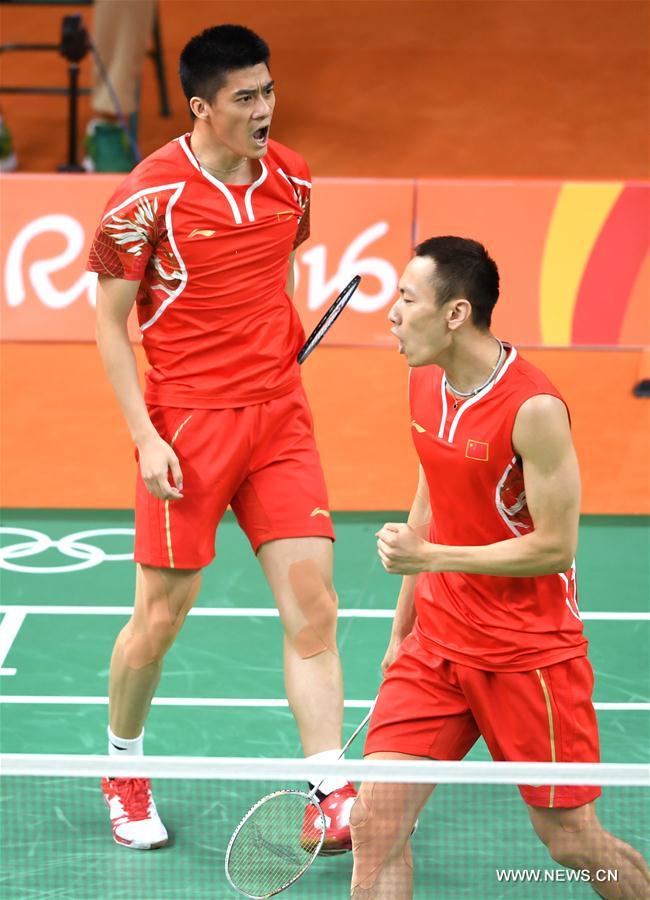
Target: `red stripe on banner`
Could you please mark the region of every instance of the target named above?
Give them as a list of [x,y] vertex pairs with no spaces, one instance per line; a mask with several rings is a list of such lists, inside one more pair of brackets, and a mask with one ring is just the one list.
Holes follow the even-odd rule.
[[624,189],[606,221],[594,246],[582,279],[575,308],[572,329],[572,344],[577,345],[612,345],[617,343],[628,303],[650,242],[650,190],[644,186],[629,186]]

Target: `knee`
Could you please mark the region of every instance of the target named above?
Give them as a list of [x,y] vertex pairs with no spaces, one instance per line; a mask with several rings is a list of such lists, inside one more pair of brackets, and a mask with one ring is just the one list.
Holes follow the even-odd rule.
[[173,621],[169,616],[163,616],[159,618],[154,618],[149,622],[146,637],[154,662],[161,662],[167,652],[173,644],[182,624],[182,620]]
[[184,620],[184,615],[173,618],[165,598],[149,598],[140,607],[123,632],[124,661],[129,668],[138,669],[156,663],[161,663],[166,653],[174,642]]
[[408,840],[408,830],[404,831],[400,815],[393,815],[387,808],[382,794],[376,798],[372,786],[360,794],[351,811],[350,822],[354,860],[352,883],[353,896],[358,892],[373,890],[387,877],[391,880],[397,866],[405,878],[409,879],[412,862]]
[[360,828],[367,822],[368,814],[368,810],[361,796],[358,796],[350,812],[350,826],[352,835],[358,834]]
[[125,663],[131,668],[138,669],[155,663],[159,664],[173,643],[183,623],[187,613],[193,604],[200,586],[200,571],[180,572],[139,567],[134,616],[124,630],[123,634]]
[[408,830],[404,831],[402,819],[397,809],[387,809],[381,797],[377,801],[371,792],[361,792],[351,810],[350,817],[350,824],[353,846],[355,852],[359,850],[370,850],[382,857],[387,859],[400,854],[406,841],[402,839],[402,833],[408,834]]
[[608,836],[604,829],[595,826],[568,830],[559,825],[549,830],[544,839],[549,854],[554,861],[564,868],[571,869],[589,868],[595,857],[603,850]]
[[161,663],[166,653],[172,645],[179,630],[172,623],[159,620],[153,622],[147,621],[136,630],[132,621],[125,627],[123,634],[123,645],[124,661],[129,668],[140,669],[155,663]]
[[577,868],[581,868],[584,861],[581,857],[580,848],[580,842],[568,841],[565,834],[559,833],[552,835],[546,843],[547,850],[551,858],[562,867],[568,869]]
[[293,595],[295,599],[295,608],[291,624],[284,625],[287,637],[297,654],[304,660],[328,651],[337,655],[336,636],[338,599],[329,577],[324,577],[317,563],[312,560],[303,560],[291,565],[289,569],[289,578]]

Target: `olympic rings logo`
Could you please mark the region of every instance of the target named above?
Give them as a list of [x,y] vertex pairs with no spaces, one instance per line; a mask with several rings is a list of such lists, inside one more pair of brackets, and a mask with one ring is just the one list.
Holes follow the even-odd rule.
[[[133,538],[134,528],[109,528],[80,531],[55,540],[42,532],[29,529],[8,526],[0,528],[0,535],[15,535],[29,540],[0,547],[0,568],[17,572],[45,575],[79,571],[97,566],[104,562],[133,560],[133,553],[109,553],[100,547],[86,541],[98,537],[127,535]],[[34,565],[25,565],[12,561],[39,555],[50,550],[55,550],[64,556],[79,561],[68,564],[42,566]]]

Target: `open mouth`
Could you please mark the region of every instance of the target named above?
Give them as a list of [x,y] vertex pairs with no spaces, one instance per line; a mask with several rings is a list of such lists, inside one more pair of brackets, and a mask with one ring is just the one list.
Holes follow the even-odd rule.
[[253,138],[255,142],[261,145],[265,145],[267,143],[269,130],[269,126],[267,125],[256,130],[253,134]]

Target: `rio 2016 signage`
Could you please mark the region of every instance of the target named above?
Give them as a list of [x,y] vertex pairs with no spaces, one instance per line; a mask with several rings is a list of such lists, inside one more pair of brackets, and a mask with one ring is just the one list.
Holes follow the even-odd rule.
[[[296,260],[296,303],[307,331],[317,322],[327,304],[355,273],[363,276],[362,286],[327,341],[339,345],[374,346],[392,345],[385,316],[396,295],[398,277],[416,242],[435,234],[457,234],[482,240],[501,268],[501,299],[496,309],[494,327],[504,339],[527,346],[646,346],[650,344],[647,298],[650,294],[650,186],[646,184],[536,181],[440,181],[319,179],[314,184],[312,204],[312,238],[299,249]],[[86,256],[102,209],[120,179],[116,176],[9,175],[2,178],[1,204],[3,340],[93,341],[95,276],[85,271]]]

